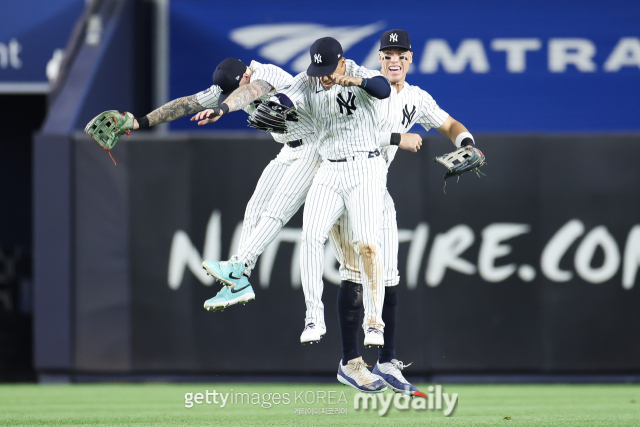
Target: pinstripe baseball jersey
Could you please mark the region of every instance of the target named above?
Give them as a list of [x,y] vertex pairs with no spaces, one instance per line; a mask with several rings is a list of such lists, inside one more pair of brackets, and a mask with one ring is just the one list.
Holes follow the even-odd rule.
[[[254,102],[243,109],[249,114],[256,110],[256,106],[273,95],[280,92],[285,88],[291,85],[293,78],[290,74],[275,65],[267,64],[262,64],[256,61],[252,61],[250,67],[253,71],[249,82],[260,80],[265,81],[275,88],[275,90],[254,101]],[[311,136],[316,132],[311,118],[304,112],[300,112],[298,122],[287,122],[288,132],[285,134],[271,134],[275,141],[283,144],[287,142],[302,139],[312,140]],[[213,85],[209,88],[196,94],[197,101],[204,107],[209,108],[217,107],[219,98],[222,91],[218,85]]]
[[[415,123],[422,125],[427,131],[433,128],[439,128],[450,115],[441,109],[429,93],[416,86],[412,86],[405,82],[404,86],[400,92],[392,88],[390,97],[378,104],[381,132],[386,133],[407,133]],[[393,160],[398,149],[398,146],[387,146],[382,149],[381,153],[389,165]]]
[[[324,89],[318,77],[309,77],[303,72],[295,77],[291,86],[282,92],[289,97],[299,111],[303,111],[313,118],[316,129],[320,155],[325,159],[339,159],[354,156],[358,153],[375,151],[379,147],[378,138],[380,133],[378,105],[381,101],[375,98],[359,87],[345,87],[335,84],[328,90]],[[346,75],[354,77],[369,78],[381,75],[379,71],[370,70],[359,66],[352,60],[346,60]]]

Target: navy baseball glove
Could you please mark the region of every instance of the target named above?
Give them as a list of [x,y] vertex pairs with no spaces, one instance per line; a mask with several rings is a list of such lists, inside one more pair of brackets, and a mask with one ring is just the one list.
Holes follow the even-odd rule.
[[248,121],[250,127],[267,132],[282,134],[287,132],[287,121],[298,121],[298,116],[295,107],[289,107],[271,100],[266,100],[257,106],[256,110],[249,116]]

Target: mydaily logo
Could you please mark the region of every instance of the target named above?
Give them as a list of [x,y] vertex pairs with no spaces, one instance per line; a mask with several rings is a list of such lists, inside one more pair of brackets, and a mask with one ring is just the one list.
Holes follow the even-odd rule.
[[354,410],[376,410],[381,417],[387,415],[392,405],[396,409],[402,411],[410,410],[421,411],[433,410],[436,411],[443,411],[444,416],[450,416],[454,411],[457,406],[458,400],[458,393],[449,394],[444,392],[441,385],[429,386],[426,398],[418,397],[413,397],[399,393],[379,393],[371,394],[359,393],[354,396]]

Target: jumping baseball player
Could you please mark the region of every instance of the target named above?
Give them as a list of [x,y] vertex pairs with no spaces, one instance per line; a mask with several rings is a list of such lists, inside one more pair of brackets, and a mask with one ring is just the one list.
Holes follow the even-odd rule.
[[[238,251],[228,262],[203,261],[203,266],[208,273],[225,284],[218,294],[204,303],[205,308],[212,311],[221,310],[231,305],[246,302],[256,298],[248,279],[258,256],[252,258],[251,253],[260,254],[273,238],[269,239],[267,235],[275,236],[282,226],[287,223],[303,203],[316,171],[319,167],[319,156],[313,135],[314,129],[312,121],[301,112],[297,121],[289,123],[287,134],[271,133],[276,141],[283,143],[284,147],[276,158],[270,162],[261,175],[253,195],[246,208]],[[207,109],[192,118],[202,125],[214,121],[205,118],[214,111],[228,110],[230,104],[234,110],[243,109],[250,114],[254,111],[256,105],[274,95],[293,82],[291,76],[280,68],[272,65],[264,65],[252,60],[250,68],[244,67],[245,71],[240,80],[214,102],[203,92]],[[231,81],[237,78],[230,74]]]
[[[103,129],[111,131],[117,126],[118,133],[109,143],[108,149],[112,148],[119,136],[132,129],[146,128],[177,119],[196,112],[211,108],[217,108],[235,89],[259,87],[260,94],[251,99],[257,103],[245,103],[242,108],[250,115],[259,103],[291,84],[292,76],[278,67],[253,61],[248,68],[240,59],[227,58],[218,65],[213,75],[213,86],[194,95],[175,99],[143,117],[135,118],[130,113],[120,114],[116,111],[105,112],[93,119],[85,130],[101,144],[106,144],[101,139]],[[273,138],[284,145],[278,156],[267,166],[262,174],[255,191],[247,207],[240,241],[239,254],[244,253],[247,242],[263,213],[275,221],[286,223],[303,202],[314,175],[319,166],[317,148],[312,137],[314,130],[312,121],[301,113],[297,121],[289,123],[287,134],[272,133]],[[229,305],[253,300],[255,295],[246,275],[240,274],[231,285],[241,285],[233,290],[225,287],[213,298],[205,302],[204,307],[210,310],[220,310]],[[282,200],[286,201],[291,213],[286,209],[277,209]],[[211,274],[206,262],[203,267]]]
[[[333,38],[326,37],[316,41],[310,48],[311,64],[306,72],[295,77],[292,86],[282,92],[301,110],[309,111],[317,130],[319,149],[323,162],[315,177],[307,198],[304,212],[301,257],[302,282],[307,308],[304,330],[300,342],[318,341],[326,330],[321,296],[323,288],[322,282],[324,243],[333,224],[347,211],[352,220],[353,244],[358,255],[358,268],[361,273],[363,289],[365,345],[383,345],[382,303],[384,299],[383,268],[380,250],[380,232],[384,194],[386,186],[386,164],[379,151],[379,130],[378,103],[390,95],[388,80],[375,71],[368,70],[344,58],[341,44]],[[376,392],[387,388],[384,382],[367,370],[363,360],[359,358],[339,367],[338,380],[366,392]]]
[[[204,307],[211,311],[222,310],[229,306],[255,299],[255,295],[248,280],[258,257],[275,237],[279,231],[291,218],[303,204],[314,176],[320,164],[313,124],[308,116],[302,111],[297,122],[290,123],[286,134],[271,133],[275,140],[287,144],[289,151],[284,149],[265,169],[247,206],[238,251],[227,261],[217,262],[205,259],[203,266],[207,272],[225,285],[215,297],[205,301]],[[191,118],[200,125],[215,122],[224,114],[242,109],[251,113],[253,106],[282,89],[282,85],[275,86],[263,74],[255,73],[247,78],[247,83],[219,101],[218,106],[204,110]],[[290,102],[285,98],[281,98],[277,101]]]
[[[411,45],[408,34],[402,30],[392,30],[382,33],[379,58],[382,74],[388,78],[392,86],[391,96],[379,105],[381,122],[381,152],[389,166],[404,138],[419,150],[421,144],[415,138],[414,134],[404,134],[417,122],[427,130],[434,128],[451,139],[457,147],[474,144],[473,138],[466,128],[441,109],[427,92],[405,82],[406,74],[412,61]],[[411,394],[419,390],[407,381],[400,371],[406,366],[395,357],[395,337],[398,297],[396,285],[400,282],[397,268],[398,240],[395,206],[390,194],[385,192],[381,251],[385,268],[384,276],[385,290],[382,317],[385,324],[384,335],[384,346],[378,350],[378,361],[372,373],[381,377],[394,391]],[[331,230],[330,241],[340,264],[341,283],[337,304],[343,348],[343,362],[360,359],[357,341],[358,326],[362,304],[362,276],[357,266],[357,254],[352,244],[353,234],[350,218],[346,212]]]

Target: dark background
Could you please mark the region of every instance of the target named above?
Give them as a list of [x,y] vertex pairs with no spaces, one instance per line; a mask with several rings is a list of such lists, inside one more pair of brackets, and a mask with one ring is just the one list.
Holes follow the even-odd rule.
[[13,95],[5,94],[0,96],[0,125],[3,135],[0,139],[0,231],[0,381],[24,379],[34,379],[32,360],[31,330],[32,326],[32,262],[33,258],[32,233],[32,170],[31,166],[32,150],[32,133],[42,125],[46,111],[46,97],[42,95]]

